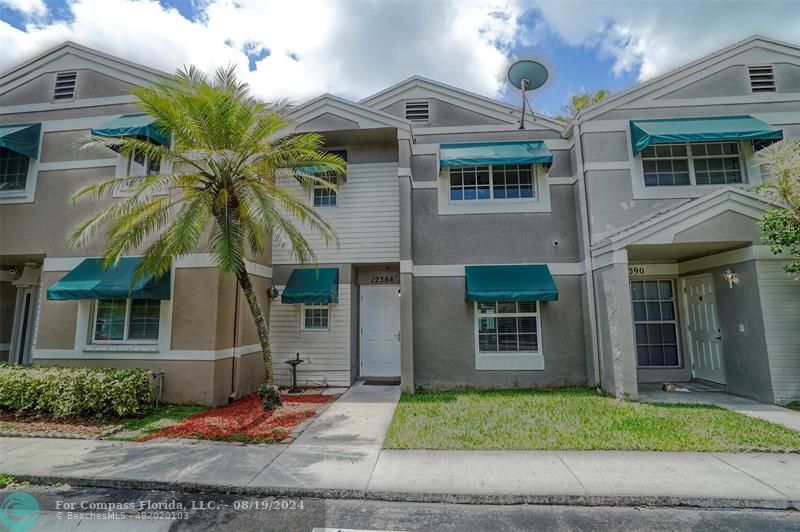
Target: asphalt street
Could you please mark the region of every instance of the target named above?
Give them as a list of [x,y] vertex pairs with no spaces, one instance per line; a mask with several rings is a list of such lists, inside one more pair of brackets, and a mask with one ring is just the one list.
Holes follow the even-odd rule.
[[[18,495],[14,498],[39,508],[38,512],[0,515],[4,529],[34,531],[196,531],[288,531],[315,532],[345,530],[396,531],[514,531],[531,530],[564,531],[594,530],[613,531],[687,530],[766,531],[800,530],[800,511],[736,510],[705,510],[688,508],[600,507],[511,505],[470,505],[386,502],[358,500],[280,499],[243,496],[92,488],[23,486],[0,492],[3,512],[8,510],[7,498],[12,492]],[[9,519],[34,519],[20,526]]]

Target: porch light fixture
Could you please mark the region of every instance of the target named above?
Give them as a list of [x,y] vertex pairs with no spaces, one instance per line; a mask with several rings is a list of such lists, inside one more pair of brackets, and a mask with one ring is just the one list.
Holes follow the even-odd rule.
[[739,285],[739,278],[738,274],[734,272],[729,268],[728,268],[722,273],[721,278],[729,283],[729,288],[732,289],[734,285]]
[[276,299],[279,295],[279,291],[273,286],[267,290],[267,296],[271,299]]
[[401,289],[398,289],[397,292],[398,299],[399,298],[401,297]]

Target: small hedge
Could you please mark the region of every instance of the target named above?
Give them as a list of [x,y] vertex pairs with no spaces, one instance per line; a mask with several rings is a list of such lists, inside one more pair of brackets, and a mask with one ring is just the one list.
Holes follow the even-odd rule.
[[15,412],[49,414],[57,418],[74,417],[91,417],[128,416],[142,413],[152,400],[151,373],[145,369],[69,368],[61,367],[0,365],[0,409]]

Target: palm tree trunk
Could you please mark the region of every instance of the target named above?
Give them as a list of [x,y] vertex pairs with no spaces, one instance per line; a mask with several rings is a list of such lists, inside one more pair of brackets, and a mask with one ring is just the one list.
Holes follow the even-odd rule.
[[265,382],[269,385],[273,385],[273,366],[271,350],[267,325],[262,307],[258,299],[248,274],[243,267],[236,275],[239,284],[246,298],[250,308],[251,313],[254,319],[262,350],[262,354],[265,367]]

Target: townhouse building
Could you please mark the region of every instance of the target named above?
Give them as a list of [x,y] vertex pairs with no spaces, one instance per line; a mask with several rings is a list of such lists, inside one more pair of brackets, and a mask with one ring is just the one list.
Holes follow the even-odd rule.
[[[336,228],[340,245],[327,245],[309,230],[319,264],[298,265],[278,240],[264,257],[251,257],[248,264],[268,315],[277,381],[290,380],[288,360],[300,354],[299,384],[348,386],[357,379],[399,380],[404,390],[461,388],[593,386],[635,398],[639,384],[697,379],[719,384],[732,393],[778,403],[800,398],[800,285],[782,271],[789,257],[772,255],[761,240],[757,219],[774,206],[749,189],[763,179],[754,154],[770,142],[800,134],[800,46],[756,36],[582,110],[568,125],[529,112],[522,130],[519,108],[416,76],[356,103],[327,94],[295,107],[290,116],[298,131],[322,132],[327,148],[347,160],[347,174],[337,177],[338,191],[292,184]],[[257,336],[234,280],[219,275],[202,249],[174,264],[170,279],[143,285],[129,300],[107,288],[125,272],[105,272],[96,265],[102,242],[76,250],[64,246],[70,228],[89,214],[92,206],[68,207],[68,197],[86,183],[112,175],[147,170],[147,161],[126,161],[108,149],[101,153],[74,150],[75,142],[92,130],[134,131],[159,143],[158,133],[134,105],[128,89],[168,75],[69,42],[0,76],[0,179],[0,352],[12,363],[151,367],[162,376],[165,400],[217,404],[253,390],[263,374]],[[73,290],[72,280],[96,280],[94,291]]]

